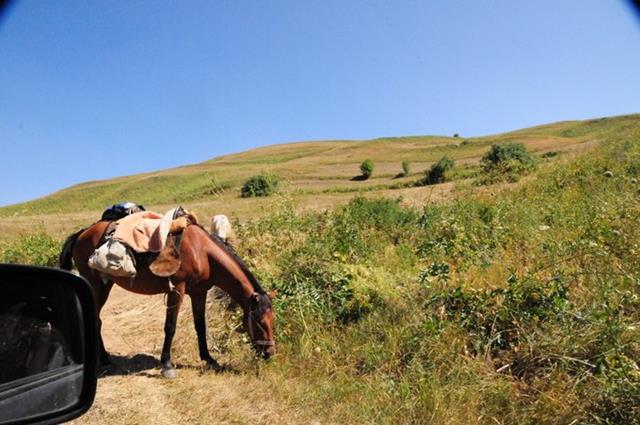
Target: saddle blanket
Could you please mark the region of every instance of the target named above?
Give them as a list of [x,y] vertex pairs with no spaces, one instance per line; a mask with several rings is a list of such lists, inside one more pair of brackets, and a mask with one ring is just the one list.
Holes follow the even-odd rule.
[[149,211],[144,211],[132,214],[118,220],[112,239],[122,242],[137,252],[160,252],[163,248],[170,230],[174,215],[177,209],[175,208],[162,215]]

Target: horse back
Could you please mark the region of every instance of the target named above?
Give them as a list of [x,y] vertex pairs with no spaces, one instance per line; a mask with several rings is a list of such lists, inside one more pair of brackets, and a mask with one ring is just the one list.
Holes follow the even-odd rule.
[[[184,281],[187,285],[186,292],[190,293],[192,289],[197,290],[206,290],[202,282],[209,279],[211,271],[209,267],[205,246],[209,235],[197,226],[189,226],[183,231],[182,242],[180,247],[181,267],[171,279],[174,284]],[[104,236],[110,222],[102,221],[92,225],[79,234],[72,249],[73,258],[80,274],[97,285],[101,280],[100,274],[88,266],[88,259],[104,240]],[[113,278],[114,283],[129,291],[141,294],[150,295],[167,292],[169,279],[154,275],[150,270],[146,261],[138,261],[136,265],[137,273],[134,279],[120,278]]]

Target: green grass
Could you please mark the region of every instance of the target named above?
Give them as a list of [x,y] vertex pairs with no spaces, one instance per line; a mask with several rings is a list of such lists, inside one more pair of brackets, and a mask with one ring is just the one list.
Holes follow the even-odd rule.
[[369,157],[376,165],[375,180],[391,180],[398,172],[398,165],[403,161],[411,161],[415,172],[422,171],[417,167],[425,167],[446,155],[461,165],[466,162],[477,163],[493,143],[521,142],[534,154],[551,149],[561,152],[581,143],[605,140],[612,134],[619,134],[640,127],[640,119],[638,114],[593,120],[556,123],[487,137],[456,138],[433,136],[418,136],[376,139],[368,141],[336,141],[297,143],[271,146],[209,160],[199,164],[168,170],[76,185],[39,199],[16,205],[0,208],[0,217],[23,215],[56,214],[77,211],[99,211],[113,203],[128,200],[154,206],[184,203],[198,203],[221,199],[233,203],[238,202],[238,193],[243,182],[253,174],[277,174],[287,181],[290,190],[296,190],[301,182],[308,186],[321,186],[325,180],[343,179],[345,183],[356,185],[364,182],[349,182],[350,178],[358,174],[358,165]]
[[[465,423],[554,424],[559,423],[640,424],[640,282],[640,127],[637,116],[563,123],[485,139],[468,139],[471,150],[500,141],[523,140],[522,134],[557,137],[568,130],[580,141],[603,140],[600,147],[580,156],[561,155],[544,162],[517,186],[499,192],[481,191],[469,184],[460,186],[453,202],[409,207],[394,198],[354,198],[348,204],[323,212],[297,212],[298,203],[310,198],[281,195],[269,200],[268,215],[235,224],[239,251],[267,288],[280,290],[276,303],[279,353],[276,361],[260,368],[260,378],[288,384],[274,387],[273,395],[329,423]],[[41,232],[36,235],[24,235],[0,250],[2,260],[47,264],[56,252],[56,241]],[[456,172],[461,179],[482,172],[478,165],[466,165]],[[378,145],[420,141],[418,138],[373,141]],[[205,177],[183,193],[198,191]],[[76,196],[101,186],[77,188]],[[373,148],[362,141],[356,149]]]
[[126,177],[110,181],[96,182],[75,186],[44,198],[0,209],[0,216],[6,216],[28,214],[65,213],[84,210],[102,210],[113,204],[127,200],[133,200],[137,203],[145,205],[154,204],[184,203],[214,198],[232,186],[229,182],[219,180],[214,174],[207,172],[200,172],[193,174],[162,174]]
[[[243,225],[238,230],[243,252],[253,246],[251,258],[266,285],[281,290],[277,305],[283,357],[270,372],[301,380],[296,393],[300,403],[323,412],[331,404],[330,419],[343,423],[495,423],[494,419],[508,423],[640,423],[640,329],[640,260],[640,230],[636,224],[640,211],[638,185],[632,182],[640,169],[640,135],[636,129],[581,159],[542,165],[535,180],[497,197],[470,195],[447,205],[408,209],[389,199],[367,200],[359,198],[329,214],[296,214],[285,204],[279,214]],[[603,177],[603,170],[612,170],[613,178]]]

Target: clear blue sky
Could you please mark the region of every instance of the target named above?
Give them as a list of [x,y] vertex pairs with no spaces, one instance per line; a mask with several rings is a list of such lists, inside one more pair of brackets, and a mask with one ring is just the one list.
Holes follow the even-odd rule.
[[627,3],[621,0],[467,1],[191,1],[165,2],[131,1],[22,1],[11,6],[0,24],[0,141],[4,160],[0,169],[0,206],[39,197],[75,183],[200,162],[219,155],[270,144],[313,139],[363,139],[384,136],[435,134],[484,135],[554,121],[640,112],[640,24]]

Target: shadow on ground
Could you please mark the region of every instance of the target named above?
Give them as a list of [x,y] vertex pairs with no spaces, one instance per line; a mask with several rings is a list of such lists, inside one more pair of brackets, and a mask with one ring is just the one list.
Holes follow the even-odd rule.
[[158,359],[148,354],[138,354],[131,356],[126,356],[114,355],[110,355],[111,365],[103,368],[100,372],[100,377],[109,376],[120,376],[133,374],[152,369],[156,369],[160,367],[160,363]]
[[[116,376],[123,376],[136,374],[155,378],[162,377],[159,373],[161,367],[160,362],[157,358],[147,354],[138,354],[131,356],[110,355],[112,365],[105,367],[99,372],[99,377]],[[185,365],[177,364],[175,369],[188,369],[199,370],[204,373],[222,373],[239,374],[242,372],[231,365],[222,365],[218,370],[204,364],[200,365]]]
[[368,179],[368,177],[363,175],[357,175],[359,176],[355,176],[350,179],[352,181],[363,181]]

